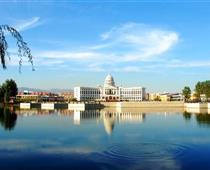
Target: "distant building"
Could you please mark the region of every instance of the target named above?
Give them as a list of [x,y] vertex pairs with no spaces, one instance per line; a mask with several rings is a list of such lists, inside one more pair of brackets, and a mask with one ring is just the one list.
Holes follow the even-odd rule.
[[159,94],[160,93],[149,93],[149,101],[160,101]]
[[110,74],[108,75],[107,75],[104,82],[104,86],[94,87],[75,87],[74,90],[74,97],[79,101],[88,101],[92,100],[109,101],[141,101],[145,99],[146,95],[145,88],[141,87],[131,87],[127,88],[116,86],[113,78]]
[[17,96],[16,94],[16,99],[19,101],[23,101],[27,102],[32,101],[36,102],[39,101],[41,96],[39,94],[27,91],[23,91],[25,92],[18,92]]
[[180,93],[172,93],[171,96],[171,101],[183,101],[184,99],[183,95]]
[[159,98],[160,96],[160,101],[171,101],[171,95],[168,93],[162,93],[164,94],[160,94],[160,95]]
[[24,90],[23,92],[18,92],[17,96],[16,94],[16,99],[21,102],[62,102],[64,101],[64,97],[63,96],[59,96],[58,94],[47,92],[38,92],[28,91]]
[[69,91],[71,92],[63,92],[58,95],[63,97],[65,101],[70,101],[74,99],[74,95],[73,91]]
[[89,87],[75,87],[74,90],[74,98],[75,98],[79,101],[97,100],[100,99],[100,95],[101,93],[99,88]]
[[180,93],[150,93],[149,96],[149,100],[152,101],[183,101],[183,95]]

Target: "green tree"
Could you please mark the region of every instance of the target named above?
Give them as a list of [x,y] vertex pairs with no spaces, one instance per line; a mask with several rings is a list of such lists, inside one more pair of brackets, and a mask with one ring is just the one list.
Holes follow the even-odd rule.
[[1,85],[0,88],[0,103],[3,102],[4,96],[4,91]]
[[201,94],[204,94],[207,99],[210,98],[210,80],[205,80],[207,81],[199,82],[197,83],[195,87],[195,89],[197,97],[199,97],[200,99]]
[[200,96],[203,92],[202,83],[200,82],[198,82],[195,87],[196,96],[200,98]]
[[6,80],[4,84],[3,82],[2,88],[2,92],[4,97],[4,103],[5,103],[9,102],[10,98],[11,97],[15,97],[17,95],[18,91],[17,85],[15,81],[11,79],[10,80]]
[[182,93],[184,96],[185,101],[188,101],[189,100],[191,95],[191,91],[190,87],[187,86],[186,85],[182,91]]
[[208,80],[204,82],[204,93],[207,99],[210,98],[210,81]]
[[33,58],[30,50],[26,43],[23,39],[19,32],[15,29],[14,28],[7,25],[0,25],[0,55],[1,63],[3,68],[6,69],[6,65],[5,58],[7,56],[10,58],[9,54],[7,50],[8,48],[8,44],[6,40],[6,36],[9,33],[14,37],[17,42],[16,43],[18,48],[19,66],[19,71],[20,71],[22,63],[23,56],[29,59],[29,61],[32,65],[32,69],[34,70],[33,65]]

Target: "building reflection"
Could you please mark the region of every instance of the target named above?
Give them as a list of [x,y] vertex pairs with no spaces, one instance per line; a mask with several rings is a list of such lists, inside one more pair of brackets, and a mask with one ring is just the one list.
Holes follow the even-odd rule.
[[103,120],[104,126],[106,133],[110,135],[112,132],[114,128],[116,119],[116,114],[114,113],[105,112],[104,114],[103,112]]
[[22,109],[20,110],[16,110],[16,114],[19,116],[25,116],[23,117],[32,116],[39,116],[52,115],[50,114],[61,116],[70,116],[74,114],[74,111],[72,110],[62,109],[58,110],[60,109],[56,110],[50,110],[34,109]]
[[51,115],[51,114],[59,116],[69,116],[73,118],[73,121],[75,125],[79,125],[85,122],[86,121],[90,122],[91,121],[98,123],[103,123],[106,133],[110,135],[115,127],[116,123],[120,124],[127,123],[141,123],[145,118],[145,114],[143,113],[123,112],[110,111],[102,110],[76,110],[78,109],[72,110],[63,109],[59,110],[49,110],[33,109],[29,109],[31,110],[25,109],[27,110],[16,110],[16,114],[19,116],[27,117],[28,116],[40,116]]
[[120,112],[112,112],[101,110],[86,110],[84,111],[74,110],[74,123],[78,125],[81,124],[82,124],[83,121],[89,120],[93,120],[97,122],[103,122],[103,123],[106,133],[110,135],[112,132],[117,122],[118,123],[140,123],[145,119],[145,115],[144,113],[140,113],[124,112],[126,113]]
[[74,124],[75,124],[79,125],[82,119],[82,121],[88,120],[91,121],[89,120],[94,120],[98,121],[100,120],[100,116],[101,116],[100,110],[86,110],[84,111],[78,110],[77,109],[73,111],[74,113]]
[[64,116],[72,117],[74,125],[78,125],[82,124],[86,121],[91,122],[102,123],[106,132],[106,133],[110,135],[113,131],[116,124],[133,123],[141,123],[145,118],[145,114],[140,112],[141,113],[135,112],[137,113],[129,112],[119,112],[112,110],[113,111],[103,110],[87,110],[83,111],[79,110],[70,110],[66,109],[56,110],[52,110],[30,109],[18,109],[14,110],[14,108],[10,109],[1,108],[0,113],[0,121],[2,126],[6,129],[10,130],[14,128],[16,123],[17,117],[17,116],[21,117],[36,116],[45,116],[49,115]]
[[[66,109],[54,110],[29,109],[23,110],[13,108],[15,107],[7,108],[1,108],[0,106],[0,125],[6,130],[13,130],[16,124],[17,118],[17,117],[38,116],[56,115],[57,116],[70,117],[74,124],[77,125],[83,124],[86,122],[91,123],[103,124],[106,133],[110,135],[118,124],[137,123],[142,123],[146,117],[146,113],[138,111],[134,112],[130,112],[127,110],[118,110],[120,109],[112,110],[105,110],[107,109],[99,110],[87,110],[83,111],[79,110],[70,110]],[[185,111],[184,113],[183,111],[183,119],[184,119],[189,122],[194,117],[196,121],[199,126],[201,126],[210,127],[210,114],[207,113],[209,112],[203,113],[197,113],[197,114]],[[159,114],[163,114],[162,112]]]

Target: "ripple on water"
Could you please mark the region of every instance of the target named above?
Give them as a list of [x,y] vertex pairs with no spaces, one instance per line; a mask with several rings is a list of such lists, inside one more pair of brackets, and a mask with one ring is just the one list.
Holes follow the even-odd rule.
[[181,144],[167,143],[135,143],[131,144],[114,144],[107,149],[107,150],[103,152],[101,156],[104,157],[109,158],[113,160],[122,160],[129,161],[148,160],[168,160],[184,156],[185,153],[190,149],[191,149],[189,146]]

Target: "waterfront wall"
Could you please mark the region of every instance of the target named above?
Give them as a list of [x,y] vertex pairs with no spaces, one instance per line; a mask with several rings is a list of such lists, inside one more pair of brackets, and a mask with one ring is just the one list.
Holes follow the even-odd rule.
[[182,102],[148,102],[144,101],[146,102],[101,102],[102,105],[104,105],[104,107],[115,107],[132,108],[184,108],[184,103]]
[[184,109],[186,112],[195,113],[210,113],[210,103],[185,103],[184,105]]
[[90,103],[86,103],[82,102],[74,103],[20,103],[20,108],[23,109],[31,109],[35,108],[42,109],[50,110],[59,109],[80,110],[88,110],[101,109],[103,108],[109,110],[113,110],[117,112],[129,111],[136,112],[160,112],[165,111],[180,112],[184,112],[184,111],[192,113],[210,113],[210,103],[190,103],[176,102],[172,101],[174,102],[110,102]]
[[72,110],[76,109],[79,110],[94,109],[98,109],[102,108],[102,105],[98,103],[20,103],[20,108],[23,109],[33,109],[33,108],[49,110],[60,109],[67,109]]

